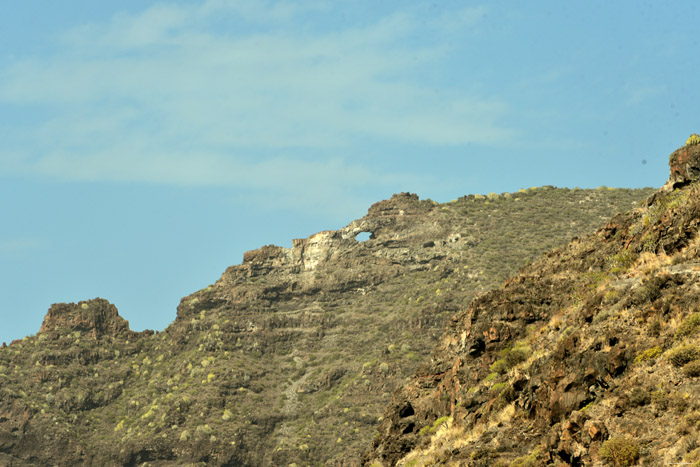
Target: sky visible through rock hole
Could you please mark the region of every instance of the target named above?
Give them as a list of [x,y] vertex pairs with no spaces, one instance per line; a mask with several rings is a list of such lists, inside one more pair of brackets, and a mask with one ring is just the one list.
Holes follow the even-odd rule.
[[442,202],[472,193],[511,192],[533,186],[550,185],[573,188],[662,186],[668,175],[667,156],[700,128],[697,25],[700,7],[696,2],[589,1],[585,2],[353,1],[134,1],[107,2],[26,0],[22,2],[3,1],[0,19],[0,279],[0,343],[36,333],[50,304],[102,297],[113,302],[135,330],[162,329],[174,319],[179,298],[216,281],[227,266],[240,263],[244,251],[272,243],[290,248],[291,239],[341,227],[364,215],[371,204],[404,190]]

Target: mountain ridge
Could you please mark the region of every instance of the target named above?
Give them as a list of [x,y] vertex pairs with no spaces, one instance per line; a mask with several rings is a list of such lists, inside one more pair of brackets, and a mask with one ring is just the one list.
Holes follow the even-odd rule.
[[[501,194],[471,195],[441,204],[404,192],[371,206],[366,216],[334,231],[326,231],[293,241],[291,249],[270,245],[245,253],[242,264],[229,267],[216,282],[181,299],[174,322],[162,331],[131,332],[112,304],[103,299],[51,306],[38,334],[18,340],[0,350],[0,461],[12,465],[76,464],[169,465],[180,463],[222,465],[356,465],[363,450],[368,446],[391,393],[413,373],[416,364],[429,355],[450,316],[461,311],[474,295],[494,287],[532,257],[602,223],[604,219],[646,197],[652,190],[599,189],[588,190],[542,187]],[[372,233],[368,241],[355,240],[361,232]]]

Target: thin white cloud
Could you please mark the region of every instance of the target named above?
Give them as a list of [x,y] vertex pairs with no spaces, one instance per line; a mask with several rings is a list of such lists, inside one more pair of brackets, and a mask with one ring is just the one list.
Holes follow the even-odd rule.
[[27,170],[48,177],[54,177],[69,181],[95,181],[172,183],[184,186],[230,185],[242,188],[260,188],[276,190],[288,190],[296,186],[302,187],[315,184],[352,185],[360,181],[371,184],[382,185],[393,180],[391,176],[381,176],[359,166],[349,165],[338,159],[322,161],[306,161],[287,158],[272,158],[254,162],[213,154],[200,154],[196,156],[189,154],[153,153],[148,157],[126,153],[122,154],[109,150],[98,154],[82,155],[57,153],[46,156],[25,165]]
[[164,153],[151,153],[148,158],[132,153],[119,153],[114,150],[108,150],[102,153],[86,155],[55,153],[24,164],[21,168],[11,167],[0,160],[0,172],[12,170],[16,173],[23,173],[68,181],[93,182],[116,182],[159,183],[187,187],[218,186],[236,187],[238,193],[245,193],[240,201],[246,204],[243,198],[252,198],[262,207],[273,210],[299,208],[345,219],[344,213],[366,208],[369,201],[361,195],[363,187],[379,188],[384,187],[414,187],[430,185],[440,186],[438,181],[401,172],[385,173],[347,162],[339,158],[320,160],[308,160],[286,157],[274,157],[258,161],[227,157],[217,154],[200,154],[195,157],[190,154]]
[[[438,38],[422,43],[414,41],[421,33],[421,20],[409,10],[325,32],[292,26],[309,14],[330,14],[332,6],[325,2],[257,2],[210,0],[200,4],[158,4],[136,15],[116,14],[109,24],[85,25],[64,33],[60,49],[54,56],[23,57],[0,73],[0,102],[39,109],[30,125],[16,124],[0,155],[1,170],[76,180],[111,180],[203,185],[216,184],[257,187],[293,187],[281,176],[332,180],[334,185],[367,183],[383,187],[388,181],[369,170],[349,163],[345,159],[358,142],[367,139],[404,144],[448,146],[470,143],[500,144],[512,134],[497,121],[509,109],[503,101],[466,93],[455,86],[435,91],[422,72],[452,57]],[[449,18],[445,31],[476,22],[484,9],[474,7]],[[288,150],[305,151],[306,161],[297,160]]]

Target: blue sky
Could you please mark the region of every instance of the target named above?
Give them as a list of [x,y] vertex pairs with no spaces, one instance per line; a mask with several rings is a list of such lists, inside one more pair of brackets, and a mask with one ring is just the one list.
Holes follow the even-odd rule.
[[37,332],[50,303],[102,297],[114,302],[134,329],[161,329],[174,319],[179,298],[215,281],[227,266],[241,262],[243,252],[270,243],[290,247],[291,239],[341,227],[365,214],[370,204],[404,190],[443,202],[470,193],[511,192],[529,186],[628,187],[661,186],[667,178],[667,156],[693,132],[700,132],[698,2],[585,1],[578,2],[360,1],[76,1],[0,1],[0,208],[3,216],[0,232],[0,343]]

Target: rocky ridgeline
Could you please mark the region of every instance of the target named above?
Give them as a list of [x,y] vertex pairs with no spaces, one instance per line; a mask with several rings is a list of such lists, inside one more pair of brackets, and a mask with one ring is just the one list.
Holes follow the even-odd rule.
[[[444,229],[436,225],[429,227],[421,225],[417,218],[434,210],[434,203],[420,200],[416,194],[402,193],[394,195],[391,199],[377,203],[370,208],[368,215],[337,231],[323,231],[304,239],[294,239],[292,249],[270,245],[244,253],[243,264],[229,267],[213,287],[184,298],[183,304],[201,298],[206,305],[198,305],[196,309],[226,302],[242,304],[256,302],[267,304],[297,296],[307,296],[319,293],[346,293],[379,283],[404,271],[401,265],[411,269],[426,269],[426,263],[445,257],[440,248],[412,250],[416,238],[440,238],[445,234]],[[192,314],[194,308],[180,306],[178,310],[178,319],[185,319]],[[362,232],[371,233],[371,240],[360,243],[355,238]],[[250,283],[257,278],[265,278],[265,286],[255,287]]]
[[[39,332],[0,349],[0,465],[358,465],[363,451],[369,446],[394,391],[402,386],[439,341],[447,356],[470,349],[483,356],[525,332],[517,326],[536,321],[545,310],[538,299],[541,287],[522,285],[523,303],[534,301],[527,310],[502,302],[502,316],[468,328],[454,328],[474,295],[494,287],[528,261],[547,250],[599,226],[614,213],[628,209],[649,195],[652,190],[573,190],[542,187],[503,195],[467,196],[443,205],[405,192],[371,206],[367,215],[338,230],[321,232],[293,242],[291,249],[270,245],[246,253],[241,264],[229,267],[215,283],[180,300],[175,321],[161,332],[132,332],[111,303],[101,299],[51,306]],[[453,401],[440,398],[425,405],[412,398],[414,427],[420,431],[433,415],[452,410]],[[441,337],[447,323],[455,329],[457,341]],[[489,313],[470,306],[473,320],[485,320]],[[567,282],[553,282],[553,291],[564,291]],[[439,372],[424,373],[429,380],[441,381]],[[383,436],[396,430],[385,421]],[[371,236],[363,242],[356,238],[363,231]],[[482,343],[472,338],[489,331]]]
[[105,336],[115,337],[120,336],[134,336],[138,333],[130,331],[128,321],[119,316],[117,308],[106,300],[97,298],[92,300],[69,304],[63,303],[51,305],[40,328],[39,334],[52,338],[56,338],[63,334],[67,334],[76,332],[83,333],[95,339]]
[[700,145],[688,145],[671,154],[669,183],[650,197],[642,207],[613,217],[604,227],[540,258],[506,281],[503,287],[479,296],[453,318],[428,362],[422,366],[408,384],[397,391],[371,449],[365,453],[363,464],[374,466],[462,465],[467,466],[606,465],[700,465],[700,347],[697,342],[700,331]]

